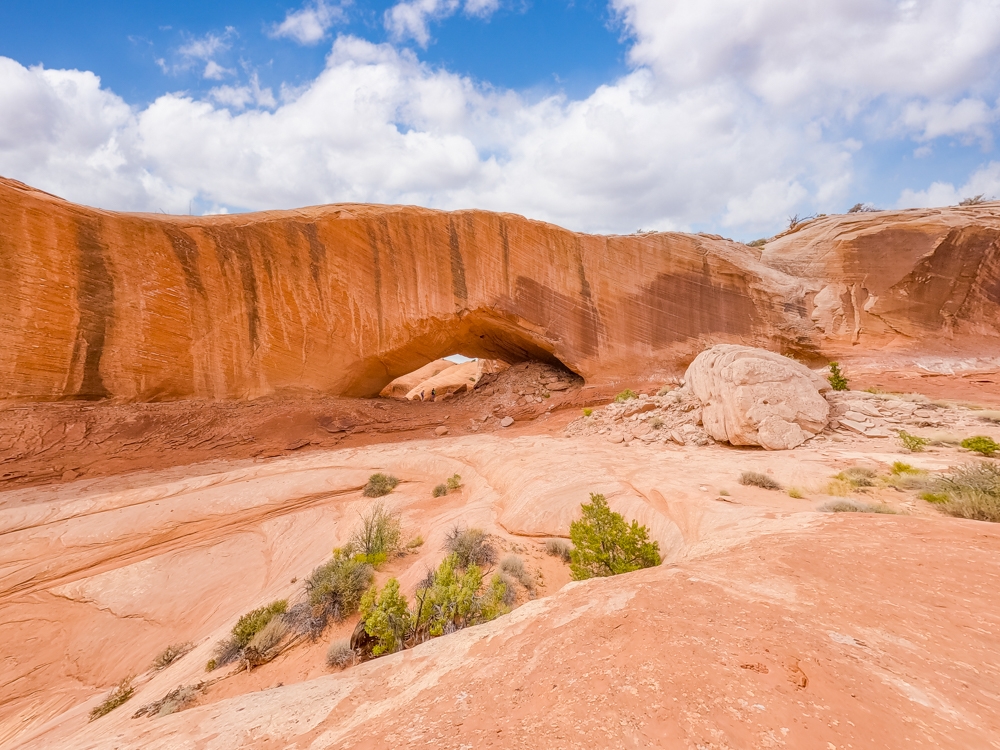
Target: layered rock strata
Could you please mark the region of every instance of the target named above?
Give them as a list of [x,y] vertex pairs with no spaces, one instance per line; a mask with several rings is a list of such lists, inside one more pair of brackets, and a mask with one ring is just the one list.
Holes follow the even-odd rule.
[[532,359],[562,364],[592,383],[647,376],[654,370],[678,372],[708,345],[739,342],[819,358],[861,344],[896,350],[996,351],[1000,342],[1000,209],[996,206],[829,217],[812,222],[758,250],[714,236],[665,233],[613,236],[583,235],[511,214],[347,204],[229,216],[197,217],[113,213],[78,206],[12,181],[0,181],[0,399],[100,399],[247,398],[291,387],[342,395],[375,395],[393,379],[452,352],[513,363]]

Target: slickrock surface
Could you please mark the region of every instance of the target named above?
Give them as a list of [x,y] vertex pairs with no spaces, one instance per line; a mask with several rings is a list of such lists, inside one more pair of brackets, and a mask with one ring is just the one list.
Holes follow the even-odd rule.
[[405,398],[407,394],[420,384],[430,378],[435,376],[444,371],[455,366],[454,362],[442,358],[429,363],[412,372],[395,379],[384,388],[379,395],[388,398]]
[[290,387],[312,388],[334,395],[376,395],[390,380],[454,352],[515,363],[527,359],[561,363],[591,383],[679,371],[710,343],[737,342],[822,358],[860,344],[882,356],[935,352],[954,358],[996,349],[1000,312],[1000,207],[984,206],[829,217],[813,221],[759,249],[712,236],[669,233],[616,236],[582,235],[521,217],[480,211],[441,212],[411,207],[339,205],[231,216],[200,217],[120,214],[77,206],[9,180],[0,180],[0,380],[0,399],[122,398],[143,401],[184,397],[252,398]]

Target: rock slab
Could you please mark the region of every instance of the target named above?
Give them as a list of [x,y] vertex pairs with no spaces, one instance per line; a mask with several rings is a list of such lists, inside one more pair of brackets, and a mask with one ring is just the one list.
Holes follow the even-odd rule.
[[822,392],[830,388],[823,378],[800,363],[778,354],[752,347],[724,344],[715,346],[701,353],[688,368],[685,378],[686,385],[703,404],[702,420],[705,431],[715,439],[737,445],[758,445],[769,450],[783,450],[793,448],[824,429],[829,421],[830,407]]

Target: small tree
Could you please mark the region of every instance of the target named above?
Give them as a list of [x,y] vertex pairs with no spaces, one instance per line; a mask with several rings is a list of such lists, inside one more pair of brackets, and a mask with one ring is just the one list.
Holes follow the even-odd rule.
[[390,578],[386,583],[380,595],[374,586],[366,592],[361,601],[361,617],[367,634],[377,640],[371,655],[377,656],[398,651],[404,647],[404,640],[410,628],[411,618],[407,601],[400,591],[398,579]]
[[831,362],[829,366],[830,368],[830,374],[827,379],[832,389],[836,391],[844,391],[849,390],[849,383],[847,379],[842,373],[838,362]]
[[629,526],[621,515],[610,510],[603,494],[590,493],[591,503],[582,505],[582,518],[570,524],[570,535],[574,548],[571,552],[571,571],[575,580],[615,575],[657,565],[662,562],[657,542],[648,540],[648,528],[633,520]]
[[354,550],[363,554],[374,564],[378,565],[377,558],[385,559],[398,551],[401,543],[401,524],[399,516],[389,511],[381,501],[375,501],[366,512],[360,514],[361,524],[355,531],[351,539],[351,546]]

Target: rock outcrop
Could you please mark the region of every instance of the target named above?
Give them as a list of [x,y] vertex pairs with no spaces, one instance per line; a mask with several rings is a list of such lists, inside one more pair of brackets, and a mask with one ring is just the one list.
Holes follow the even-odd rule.
[[794,448],[823,430],[829,422],[830,406],[821,392],[830,388],[822,377],[800,363],[770,351],[737,345],[718,345],[698,355],[687,370],[684,383],[703,404],[701,414],[703,427],[714,439],[737,445],[758,445],[770,450],[780,450]]
[[444,359],[438,359],[412,372],[397,378],[383,388],[379,395],[383,397],[405,399],[411,391],[425,381],[454,366],[454,362]]
[[745,343],[816,358],[841,355],[857,342],[886,351],[995,352],[1000,344],[1000,211],[997,205],[829,217],[803,225],[760,250],[715,236],[663,233],[616,236],[583,235],[511,214],[346,204],[228,216],[196,217],[117,213],[78,206],[10,180],[0,182],[0,399],[32,400],[116,398],[145,401],[193,397],[248,398],[287,388],[308,388],[335,395],[377,395],[391,380],[451,353],[516,363],[530,359],[563,365],[592,383],[647,376],[653,371],[679,373],[698,352],[715,343]]

